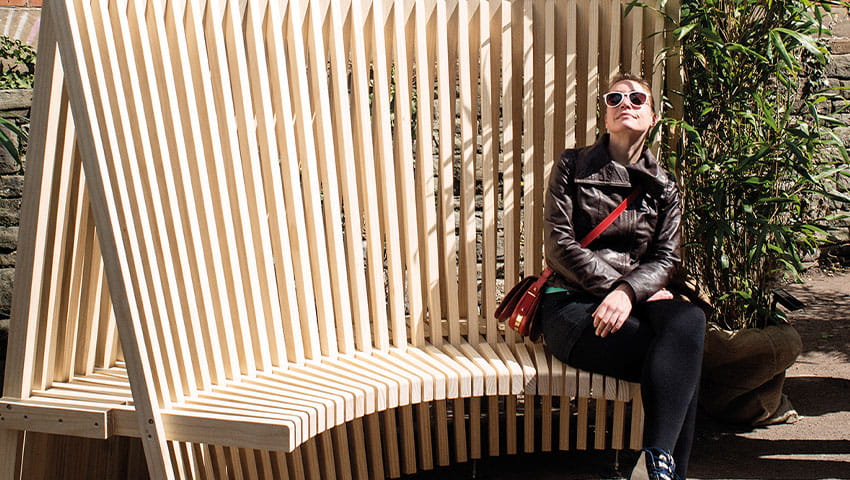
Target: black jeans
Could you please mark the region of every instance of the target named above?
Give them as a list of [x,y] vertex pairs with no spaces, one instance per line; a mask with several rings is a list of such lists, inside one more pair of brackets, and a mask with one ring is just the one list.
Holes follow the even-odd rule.
[[665,300],[638,304],[619,331],[604,338],[596,337],[590,316],[599,304],[592,299],[572,296],[566,293],[555,293],[543,298],[538,318],[548,347],[555,357],[579,369],[640,383],[645,415],[644,445],[661,448],[673,454],[676,464],[676,473],[685,479],[694,433],[705,329],[705,317],[702,310],[690,303],[677,300]]

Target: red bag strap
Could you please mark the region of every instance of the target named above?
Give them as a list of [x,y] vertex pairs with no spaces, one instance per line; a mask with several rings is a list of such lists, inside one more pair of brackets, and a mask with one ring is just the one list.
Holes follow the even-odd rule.
[[[584,249],[591,243],[615,221],[626,209],[630,203],[634,201],[641,191],[641,188],[638,186],[604,219],[590,232],[581,240],[580,245]],[[539,278],[544,279],[541,285],[553,274],[552,268],[546,267]]]
[[615,221],[635,198],[638,196],[641,190],[640,187],[636,187],[615,209],[581,240],[580,245],[583,249],[591,243]]

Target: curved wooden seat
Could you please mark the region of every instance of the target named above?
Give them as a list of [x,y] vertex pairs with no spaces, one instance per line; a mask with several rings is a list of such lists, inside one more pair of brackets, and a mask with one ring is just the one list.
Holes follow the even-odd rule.
[[657,20],[635,13],[623,20],[620,2],[604,0],[449,1],[437,0],[203,0],[155,1],[69,0],[44,7],[5,391],[0,407],[0,478],[10,478],[21,471],[35,479],[72,458],[80,476],[134,462],[139,447],[151,478],[381,478],[490,455],[577,448],[639,448],[643,415],[637,385],[576,370],[554,359],[542,345],[519,338],[493,319],[499,291],[542,265],[541,208],[546,177],[558,150],[589,141],[597,134],[596,100],[601,79],[624,62],[645,58],[648,72],[661,38],[641,42],[644,32],[660,30]]

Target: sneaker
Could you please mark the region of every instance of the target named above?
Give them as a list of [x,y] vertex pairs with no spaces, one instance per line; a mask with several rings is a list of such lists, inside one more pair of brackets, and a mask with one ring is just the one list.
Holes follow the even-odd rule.
[[651,447],[642,449],[637,462],[629,478],[631,480],[679,480],[679,478],[675,473],[675,463],[671,455],[663,449]]

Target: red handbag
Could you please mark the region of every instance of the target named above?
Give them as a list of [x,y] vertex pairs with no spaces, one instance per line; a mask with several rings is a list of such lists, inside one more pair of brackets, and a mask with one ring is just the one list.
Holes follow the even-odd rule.
[[[495,311],[495,315],[498,320],[507,323],[509,327],[515,330],[522,336],[528,336],[532,334],[535,316],[542,296],[541,293],[546,283],[554,272],[551,268],[546,267],[540,276],[527,276],[514,286],[506,295]],[[633,190],[612,212],[581,240],[580,245],[583,249],[594,241],[602,232],[610,226],[637,196],[641,192],[639,187]]]

